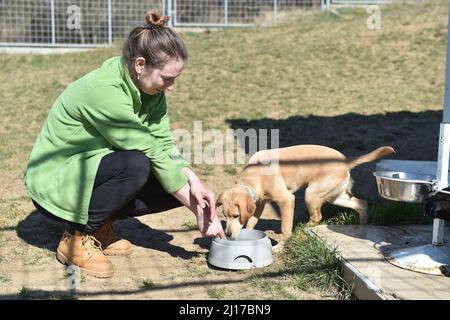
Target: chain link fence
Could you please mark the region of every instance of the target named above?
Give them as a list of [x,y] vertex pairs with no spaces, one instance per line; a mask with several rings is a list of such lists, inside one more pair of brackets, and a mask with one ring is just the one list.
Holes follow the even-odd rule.
[[276,23],[279,12],[300,9],[306,10],[320,8],[321,0],[173,0],[173,14],[175,26],[202,26],[221,27],[232,26],[236,27],[243,26],[252,26],[258,23]]
[[115,39],[120,39],[126,36],[134,26],[145,24],[145,13],[151,8],[161,11],[161,0],[121,0],[32,0],[0,0],[0,45],[15,46],[59,46],[63,47],[78,46],[86,47],[108,45]]
[[315,10],[323,7],[327,0],[0,0],[0,46],[87,47],[109,45],[115,40],[122,40],[134,27],[145,24],[145,14],[149,9],[154,9],[172,17],[170,21],[171,26],[180,27],[188,26],[193,27],[230,27],[251,26],[257,24],[272,24],[276,22],[281,12],[299,9],[306,10]]

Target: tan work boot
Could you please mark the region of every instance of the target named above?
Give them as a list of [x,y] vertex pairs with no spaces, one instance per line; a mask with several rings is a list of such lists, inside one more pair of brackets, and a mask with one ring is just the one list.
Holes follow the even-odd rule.
[[108,220],[100,229],[93,233],[93,235],[101,244],[101,246],[105,255],[124,256],[131,254],[133,249],[131,244],[129,241],[122,239],[117,239],[115,235],[112,221]]
[[113,265],[103,253],[99,242],[92,235],[81,233],[75,230],[73,235],[66,231],[65,231],[57,249],[57,259],[62,263],[68,265],[77,265],[85,273],[97,277],[104,278],[113,277]]

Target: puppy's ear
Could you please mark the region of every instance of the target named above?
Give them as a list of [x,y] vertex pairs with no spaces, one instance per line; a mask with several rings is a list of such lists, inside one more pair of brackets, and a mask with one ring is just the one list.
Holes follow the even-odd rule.
[[241,224],[244,225],[254,213],[256,209],[256,206],[252,198],[248,196],[246,199],[245,206],[240,207],[241,209],[239,219]]
[[216,208],[220,207],[223,203],[224,193],[225,193],[224,191],[221,193],[220,194],[216,200]]
[[248,197],[247,198],[247,210],[251,217],[253,215],[256,209],[256,205],[253,200],[252,198]]

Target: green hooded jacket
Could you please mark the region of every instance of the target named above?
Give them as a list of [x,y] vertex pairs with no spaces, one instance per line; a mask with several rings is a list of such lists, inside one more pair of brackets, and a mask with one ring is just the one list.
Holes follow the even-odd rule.
[[167,192],[174,192],[180,189],[188,182],[181,169],[190,166],[181,156],[176,146],[170,129],[165,94],[148,95],[139,91],[132,81],[121,57],[114,57],[105,61],[101,67],[92,71],[68,86],[58,97],[52,107],[32,150],[24,177],[26,190],[30,197],[49,212],[63,219],[82,224],[87,224],[89,206],[95,177],[102,157],[116,150],[139,150],[149,158],[152,172]]

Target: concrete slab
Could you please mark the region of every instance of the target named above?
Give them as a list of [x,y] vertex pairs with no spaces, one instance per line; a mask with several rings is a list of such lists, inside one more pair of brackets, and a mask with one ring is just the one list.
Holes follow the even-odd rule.
[[[403,269],[393,265],[386,261],[384,257],[394,250],[401,248],[410,247],[431,243],[432,231],[432,225],[379,226],[345,225],[321,225],[308,230],[331,246],[336,246],[344,264],[344,278],[354,284],[354,294],[359,299],[405,299],[409,300],[450,299],[450,278],[443,275],[431,275]],[[445,243],[450,243],[450,228],[446,226]]]

